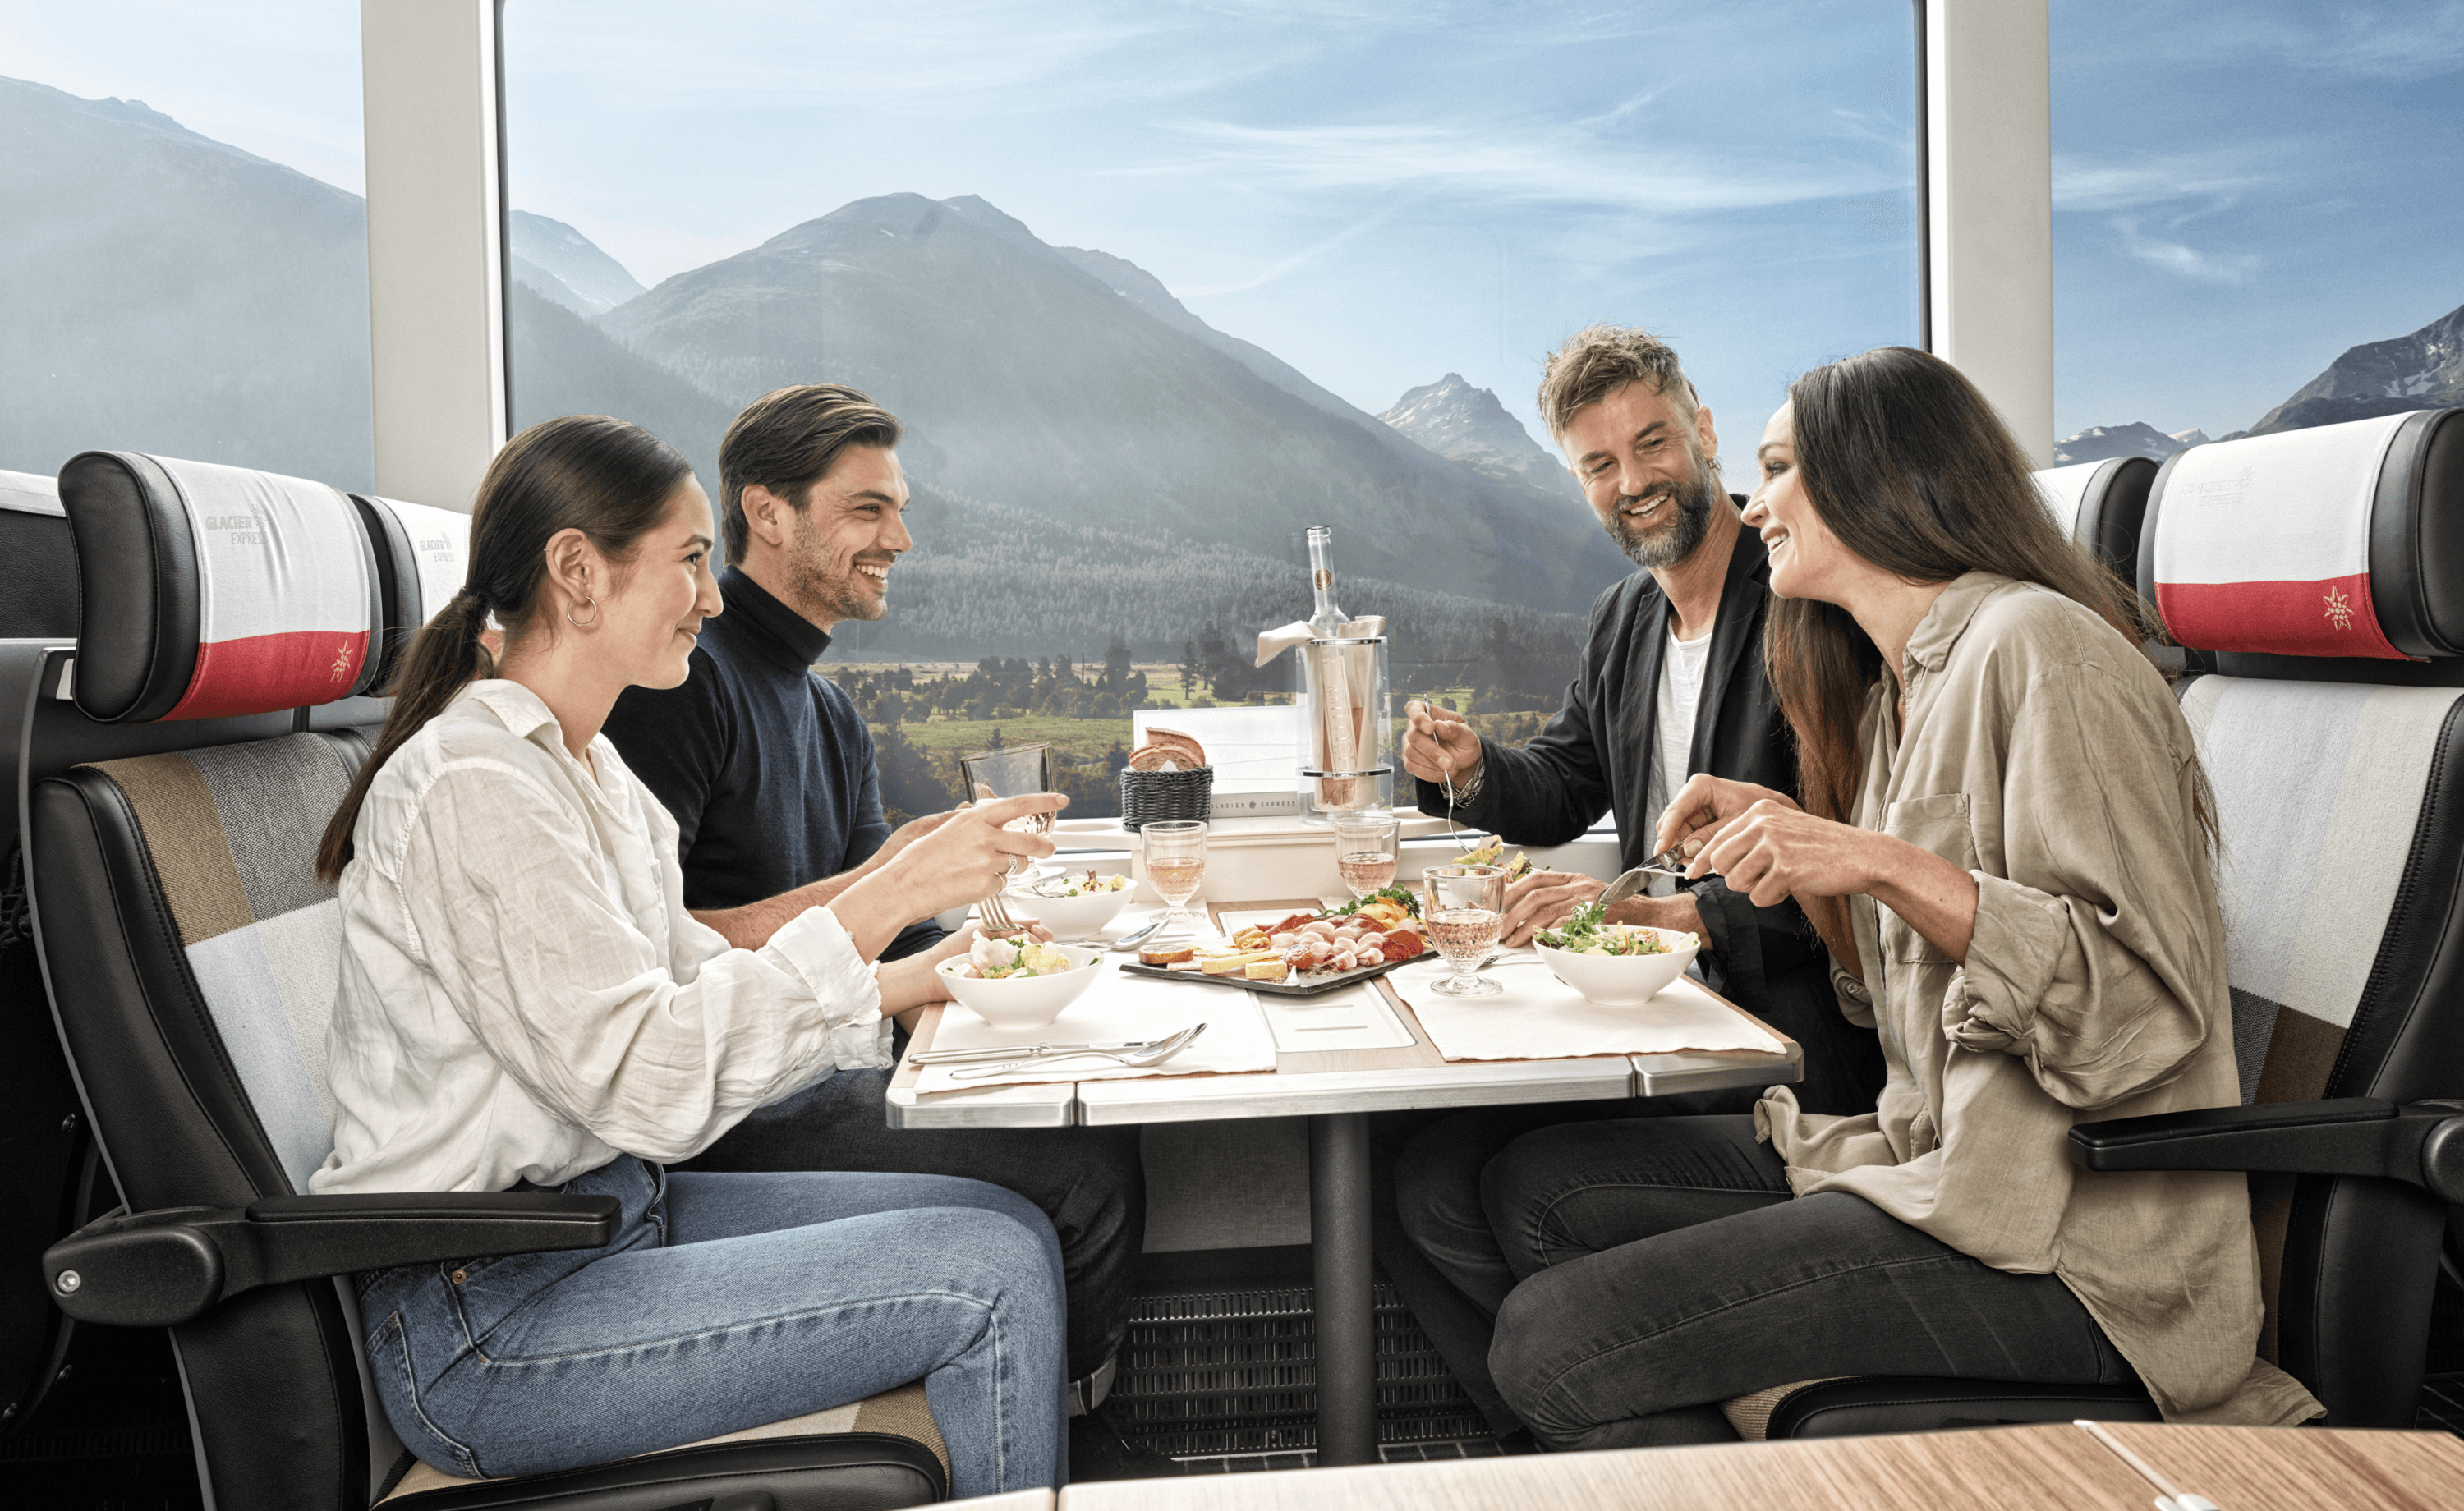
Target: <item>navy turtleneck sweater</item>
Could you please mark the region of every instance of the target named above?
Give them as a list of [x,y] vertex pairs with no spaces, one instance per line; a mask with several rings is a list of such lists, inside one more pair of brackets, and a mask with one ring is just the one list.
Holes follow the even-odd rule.
[[[847,693],[812,670],[831,638],[731,564],[718,575],[725,611],[705,621],[687,681],[673,690],[628,689],[620,698],[603,729],[626,762],[669,810],[678,824],[685,904],[705,911],[743,906],[853,868],[874,853],[891,831],[883,812],[870,734]],[[907,928],[883,954],[896,959],[927,947],[942,935],[929,919]]]

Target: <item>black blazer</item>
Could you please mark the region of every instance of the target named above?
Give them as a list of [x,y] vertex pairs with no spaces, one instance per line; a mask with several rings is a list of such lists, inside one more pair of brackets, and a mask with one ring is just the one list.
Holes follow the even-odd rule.
[[[1482,790],[1455,815],[1519,846],[1566,844],[1588,831],[1603,813],[1615,812],[1623,865],[1636,866],[1652,854],[1647,785],[1657,748],[1657,695],[1667,639],[1669,604],[1650,572],[1639,571],[1603,593],[1594,603],[1582,660],[1558,714],[1521,751],[1484,738]],[[1873,1032],[1851,1025],[1838,1012],[1824,947],[1793,901],[1759,909],[1713,877],[1691,887],[1710,947],[1701,960],[1709,984],[1801,1042],[1807,1055],[1799,1104],[1811,1111],[1871,1111],[1883,1076]],[[1725,579],[1689,750],[1689,773],[1705,772],[1798,796],[1797,771],[1790,735],[1765,672],[1762,636],[1770,600],[1768,555],[1755,530],[1741,526]],[[1447,811],[1442,786],[1418,780],[1418,804],[1425,814]]]

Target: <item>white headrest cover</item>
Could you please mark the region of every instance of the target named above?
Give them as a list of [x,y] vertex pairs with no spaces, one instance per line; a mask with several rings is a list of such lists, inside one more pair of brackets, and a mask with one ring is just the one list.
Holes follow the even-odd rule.
[[2209,445],[2179,454],[2169,467],[2153,528],[2153,596],[2167,628],[2182,645],[2203,649],[2299,655],[2408,659],[2384,634],[2370,590],[2370,541],[2373,506],[2389,446],[2409,415],[2400,415]]

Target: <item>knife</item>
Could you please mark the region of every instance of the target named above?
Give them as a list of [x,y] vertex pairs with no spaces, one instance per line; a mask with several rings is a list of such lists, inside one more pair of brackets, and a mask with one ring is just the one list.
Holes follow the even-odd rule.
[[1147,1041],[1124,1041],[1116,1043],[1037,1044],[1030,1046],[1007,1046],[927,1053],[908,1056],[909,1064],[923,1065],[1012,1058],[1036,1059],[1062,1053],[1080,1052],[1107,1052],[1143,1047]]

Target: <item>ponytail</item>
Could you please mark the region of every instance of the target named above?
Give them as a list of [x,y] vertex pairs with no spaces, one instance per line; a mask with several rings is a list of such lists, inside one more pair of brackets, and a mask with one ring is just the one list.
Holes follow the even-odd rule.
[[485,641],[494,613],[511,640],[531,622],[545,577],[545,550],[550,538],[575,528],[612,561],[627,561],[640,537],[660,522],[674,492],[692,476],[690,467],[676,450],[635,426],[602,416],[569,416],[532,427],[509,442],[491,464],[473,511],[469,571],[464,587],[412,637],[390,690],[394,701],[373,754],[364,761],[329,823],[315,860],[318,879],[334,886],[354,853],[353,834],[364,796],[389,757],[451,704],[470,682],[497,675],[496,660]]
[[484,642],[489,611],[467,586],[423,627],[416,631],[399,668],[391,692],[394,700],[374,753],[363,762],[328,825],[316,857],[316,875],[328,886],[338,882],[343,865],[354,856],[353,837],[357,817],[370,783],[395,751],[446,708],[466,684],[495,674],[495,660]]

